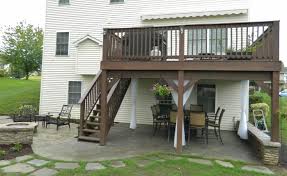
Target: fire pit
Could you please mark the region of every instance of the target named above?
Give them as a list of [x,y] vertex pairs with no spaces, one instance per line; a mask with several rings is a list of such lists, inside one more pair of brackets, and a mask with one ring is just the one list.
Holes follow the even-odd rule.
[[33,135],[37,128],[38,124],[33,122],[16,122],[12,123],[0,124],[0,144],[6,144],[6,145],[18,143],[25,144],[32,144],[33,142]]

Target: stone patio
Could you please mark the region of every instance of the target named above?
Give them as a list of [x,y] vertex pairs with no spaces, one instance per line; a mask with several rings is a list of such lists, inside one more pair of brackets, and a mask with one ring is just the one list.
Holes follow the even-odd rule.
[[[168,142],[166,132],[164,128],[154,136],[152,134],[152,126],[148,125],[138,125],[138,129],[134,130],[129,129],[129,124],[115,124],[111,129],[108,136],[107,145],[105,146],[101,146],[97,143],[83,142],[78,142],[77,137],[77,125],[73,124],[70,129],[67,127],[62,127],[56,132],[56,126],[50,125],[47,129],[39,126],[38,132],[34,137],[34,142],[32,146],[34,153],[43,157],[56,160],[73,161],[80,161],[78,160],[88,161],[115,160],[139,155],[151,152],[164,152],[175,153],[175,150],[173,146],[173,141]],[[254,163],[260,163],[255,154],[247,143],[239,139],[234,132],[223,131],[222,133],[224,145],[221,145],[215,138],[214,134],[210,131],[209,143],[207,146],[202,139],[191,138],[191,143],[183,148],[183,154],[194,155],[210,158],[217,158],[235,160],[239,160]]]

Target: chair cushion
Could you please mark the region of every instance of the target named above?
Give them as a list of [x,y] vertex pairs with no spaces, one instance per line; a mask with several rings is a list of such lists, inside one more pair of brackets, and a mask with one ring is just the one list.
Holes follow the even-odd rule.
[[191,112],[190,115],[190,125],[193,126],[205,126],[206,121],[205,120],[205,112]]

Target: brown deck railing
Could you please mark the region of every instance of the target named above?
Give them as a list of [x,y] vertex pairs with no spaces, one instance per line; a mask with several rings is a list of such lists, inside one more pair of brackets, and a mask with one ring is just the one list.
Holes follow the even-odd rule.
[[105,29],[104,40],[104,60],[111,61],[178,61],[180,56],[184,55],[184,61],[201,60],[248,60],[253,59],[278,60],[279,44],[279,21],[270,21],[268,22],[256,22],[240,23],[218,24],[193,25],[179,26],[153,27],[131,28]]

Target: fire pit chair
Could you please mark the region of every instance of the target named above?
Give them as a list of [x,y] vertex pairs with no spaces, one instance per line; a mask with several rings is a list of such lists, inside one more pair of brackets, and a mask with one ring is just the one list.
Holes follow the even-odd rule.
[[71,111],[73,106],[71,105],[63,105],[61,111],[57,116],[51,115],[52,114],[54,113],[52,112],[47,113],[49,114],[52,116],[48,116],[46,120],[46,129],[48,125],[51,124],[57,125],[57,130],[58,130],[60,126],[68,125],[70,129],[70,121]]

